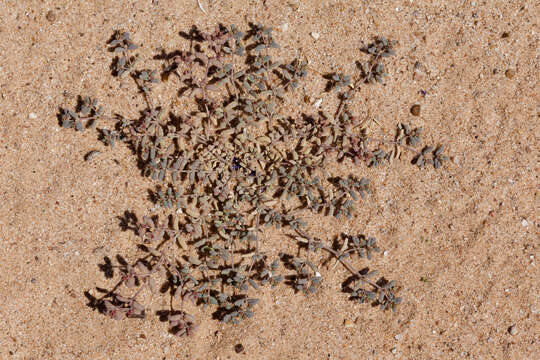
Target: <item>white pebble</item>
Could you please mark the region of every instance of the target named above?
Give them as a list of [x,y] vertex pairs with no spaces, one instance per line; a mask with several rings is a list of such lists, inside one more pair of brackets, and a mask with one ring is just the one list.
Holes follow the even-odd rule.
[[388,251],[384,251],[383,254],[384,257],[388,256]]
[[524,218],[521,222],[521,223],[523,227],[527,227],[528,225],[528,221],[525,219]]
[[27,116],[31,119],[37,119],[37,115],[35,113],[31,113]]
[[319,100],[317,100],[312,104],[317,108],[319,108],[322,103],[322,99],[317,99]]
[[397,352],[397,348],[395,347],[394,347],[391,349],[391,353],[394,354],[398,353]]
[[320,34],[317,32],[312,32],[311,35],[315,40],[318,40],[320,38]]
[[512,325],[509,329],[509,333],[513,336],[517,334],[518,333],[518,329],[517,329],[516,325]]
[[284,23],[280,25],[279,28],[282,32],[286,32],[288,29],[289,25],[288,23]]

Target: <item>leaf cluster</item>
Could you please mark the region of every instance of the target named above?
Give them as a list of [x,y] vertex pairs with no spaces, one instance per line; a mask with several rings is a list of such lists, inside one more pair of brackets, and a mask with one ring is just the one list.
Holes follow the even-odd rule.
[[[402,149],[413,152],[416,165],[431,163],[438,169],[446,157],[442,155],[443,147],[414,150],[420,141],[421,129],[410,130],[408,125],[399,125],[396,136],[390,140],[370,138],[365,124],[348,108],[360,86],[380,82],[386,71],[380,60],[394,54],[394,42],[379,38],[364,50],[371,57],[358,78],[335,74],[330,77],[331,87],[337,90],[340,103],[334,115],[324,112],[299,117],[284,111],[308,75],[308,62],[297,58],[284,62],[275,60],[271,53],[280,47],[274,39],[271,28],[252,24],[245,34],[233,26],[218,26],[206,34],[193,27],[184,37],[189,41],[189,49],[160,54],[161,69],[135,68],[140,56],[132,53],[137,49],[128,32],[116,32],[108,44],[115,55],[112,65],[113,75],[120,77],[129,74],[147,103],[137,119],[125,116],[105,117],[96,100],[84,97],[77,111],[61,110],[62,126],[79,130],[101,117],[109,122],[98,130],[102,141],[111,147],[118,142],[126,144],[137,158],[143,174],[153,185],[151,192],[157,211],[139,218],[133,214],[122,221],[137,234],[141,257],[132,264],[123,261],[114,266],[120,275],[117,285],[94,303],[112,318],[145,317],[145,307],[140,302],[143,291],[170,295],[170,306],[165,311],[170,331],[178,336],[191,335],[197,328],[196,319],[187,312],[185,305],[189,302],[214,309],[214,317],[226,323],[237,324],[251,317],[258,300],[257,295],[266,285],[275,286],[283,282],[306,295],[315,293],[324,280],[319,267],[325,252],[348,270],[354,281],[350,292],[352,300],[377,302],[382,308],[395,310],[401,299],[395,296],[395,282],[369,280],[375,272],[364,273],[354,262],[368,260],[378,249],[375,238],[362,236],[345,236],[340,250],[309,234],[309,224],[303,218],[308,211],[322,217],[353,218],[356,205],[372,192],[369,179],[351,174],[345,177],[328,174],[328,163],[348,161],[356,165],[376,166],[399,157]],[[270,227],[295,237],[300,252],[295,256],[280,253],[277,259],[266,235]],[[178,96],[188,104],[187,110],[155,104],[155,86],[177,85]],[[121,287],[130,292],[129,296],[119,294]],[[384,145],[393,149],[385,152]],[[432,158],[425,158],[433,150]]]

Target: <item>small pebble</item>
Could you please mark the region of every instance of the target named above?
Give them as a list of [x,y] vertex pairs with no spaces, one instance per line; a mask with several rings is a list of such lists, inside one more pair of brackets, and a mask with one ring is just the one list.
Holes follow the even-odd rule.
[[525,219],[524,218],[521,222],[521,224],[523,227],[527,227],[528,225],[528,221]]
[[322,103],[322,99],[317,99],[313,104],[314,107],[319,108]]
[[398,334],[394,336],[395,340],[400,341],[402,339],[402,335],[400,334]]
[[311,35],[315,40],[318,40],[320,38],[320,34],[317,32],[312,32]]
[[510,36],[509,32],[504,32],[500,35],[502,36],[500,37],[504,39],[509,37]]
[[288,29],[289,25],[288,23],[284,23],[280,25],[279,28],[282,32],[286,32]]
[[515,70],[509,69],[508,68],[505,72],[505,76],[509,79],[515,78],[514,77],[516,73]]
[[28,115],[29,119],[37,119],[37,115],[35,113],[31,113]]
[[56,17],[57,18],[55,13],[51,10],[47,12],[46,17],[47,20],[52,23],[56,21]]
[[394,347],[391,349],[391,353],[394,354],[398,353],[397,352],[397,348],[395,347]]
[[235,345],[234,349],[236,353],[240,353],[244,351],[244,347],[241,343]]
[[350,319],[345,319],[344,322],[344,327],[346,328],[350,328],[354,327],[354,325],[353,321],[349,320]]
[[421,106],[417,104],[416,104],[411,107],[410,111],[413,116],[419,116],[421,111]]
[[95,158],[101,154],[101,152],[97,150],[93,150],[89,152],[84,156],[84,160],[87,161],[91,161]]
[[516,326],[517,325],[513,325],[508,328],[508,330],[509,334],[513,336],[517,334],[518,332],[518,330]]

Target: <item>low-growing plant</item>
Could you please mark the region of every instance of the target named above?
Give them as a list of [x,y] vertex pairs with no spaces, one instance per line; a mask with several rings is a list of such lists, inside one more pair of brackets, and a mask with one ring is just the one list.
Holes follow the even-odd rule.
[[[137,158],[144,176],[151,180],[156,213],[137,216],[127,210],[121,225],[137,234],[141,258],[129,263],[118,255],[116,265],[109,258],[100,266],[110,278],[119,273],[119,281],[99,298],[87,293],[92,305],[114,319],[144,318],[148,308],[141,303],[140,295],[144,290],[170,297],[170,306],[158,313],[169,322],[170,331],[179,336],[194,334],[198,321],[185,310],[187,300],[214,310],[214,317],[226,323],[237,324],[253,316],[261,287],[287,283],[297,292],[307,295],[315,293],[323,281],[322,262],[327,254],[347,270],[350,276],[344,280],[343,289],[353,301],[373,303],[383,309],[396,310],[402,299],[396,295],[397,283],[379,276],[377,271],[362,267],[380,249],[374,237],[357,234],[341,234],[331,243],[332,234],[312,235],[305,216],[310,212],[320,217],[352,218],[357,204],[369,195],[373,185],[364,177],[357,177],[362,165],[376,167],[400,158],[403,151],[411,152],[412,163],[422,168],[429,164],[438,170],[446,159],[442,146],[416,149],[421,141],[422,129],[399,123],[394,137],[387,139],[371,138],[368,124],[350,110],[360,87],[382,83],[387,75],[384,60],[394,54],[395,42],[380,37],[360,51],[364,61],[358,62],[359,72],[356,76],[329,73],[327,91],[337,92],[339,104],[334,113],[319,111],[309,116],[288,111],[286,106],[300,101],[297,93],[309,72],[308,61],[298,58],[281,63],[270,56],[279,47],[270,28],[252,24],[245,34],[234,26],[217,26],[212,32],[202,32],[195,28],[185,35],[189,43],[189,49],[161,53],[157,57],[163,64],[161,69],[136,68],[144,62],[135,52],[138,48],[127,32],[116,32],[108,43],[114,56],[111,68],[114,77],[131,77],[146,104],[139,119],[121,115],[107,116],[97,100],[82,96],[74,110],[62,109],[60,116],[61,126],[79,131],[96,126],[98,119],[106,125],[97,128],[101,142],[111,147],[118,143],[125,143]],[[177,84],[179,97],[185,100],[186,107],[158,105],[154,99],[155,87]],[[293,256],[267,239],[269,228],[278,229],[297,245],[298,251]],[[328,163],[352,162],[355,166],[354,173],[344,177],[329,173]]]

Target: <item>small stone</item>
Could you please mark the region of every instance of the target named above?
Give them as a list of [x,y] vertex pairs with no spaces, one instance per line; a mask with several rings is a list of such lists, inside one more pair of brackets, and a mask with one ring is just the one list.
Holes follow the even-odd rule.
[[46,19],[50,22],[52,23],[56,21],[57,17],[55,13],[51,10],[46,13]]
[[388,256],[388,252],[386,249],[383,253],[384,258],[385,257]]
[[31,113],[28,115],[29,119],[37,119],[37,115],[35,113]]
[[391,353],[393,354],[397,354],[397,349],[398,348],[394,347],[391,349]]
[[521,224],[523,227],[527,227],[528,225],[528,221],[525,219],[524,218],[521,222]]
[[410,111],[413,116],[419,116],[421,111],[421,106],[417,104],[416,104],[411,107]]
[[315,40],[318,40],[320,38],[320,34],[317,32],[312,32],[311,35]]
[[235,345],[234,349],[236,353],[240,353],[244,351],[244,347],[241,343]]
[[319,108],[322,103],[322,99],[317,99],[313,104],[314,107]]
[[84,160],[87,161],[91,161],[101,154],[101,152],[96,150],[92,150],[94,151],[91,151],[86,154],[85,153]]
[[286,32],[288,29],[289,25],[288,23],[284,23],[279,26],[278,27],[282,32]]
[[514,77],[516,73],[515,70],[511,69],[507,69],[505,72],[505,76],[509,79],[515,78]]
[[353,321],[349,320],[350,319],[345,319],[344,322],[344,327],[346,328],[350,328],[354,327],[354,325]]
[[394,336],[395,340],[400,341],[402,339],[402,335],[400,334],[398,334]]
[[[425,76],[425,75],[421,69],[415,69],[413,72],[413,80],[417,81],[421,81]],[[425,90],[423,95],[424,97],[425,95]]]
[[518,330],[516,326],[517,325],[513,325],[508,328],[508,330],[509,334],[513,336],[518,334]]
[[510,36],[509,32],[504,32],[500,35],[502,36],[500,37],[504,39],[509,37]]

